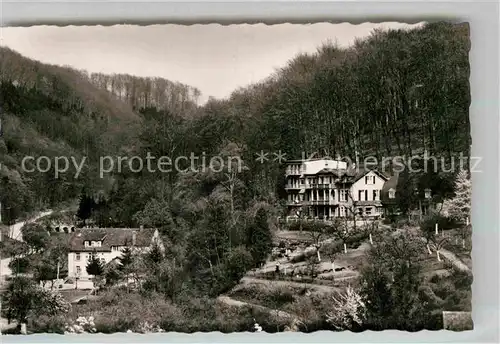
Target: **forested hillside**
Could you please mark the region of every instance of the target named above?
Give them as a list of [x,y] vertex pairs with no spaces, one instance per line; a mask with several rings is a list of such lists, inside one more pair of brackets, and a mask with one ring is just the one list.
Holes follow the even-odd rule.
[[[188,156],[192,152],[199,156],[204,152],[208,155],[216,155],[227,150],[228,145],[242,156],[250,171],[240,175],[245,191],[239,203],[254,199],[274,202],[280,196],[283,173],[278,163],[261,164],[255,161],[256,154],[262,150],[269,152],[285,151],[287,158],[300,158],[302,153],[336,156],[363,157],[374,154],[377,158],[419,154],[426,150],[429,154],[447,161],[461,152],[467,157],[470,148],[469,107],[470,102],[468,53],[470,45],[467,25],[436,23],[412,31],[396,30],[385,32],[374,32],[370,38],[358,42],[350,49],[342,49],[330,44],[320,47],[316,54],[297,56],[267,80],[235,91],[227,100],[211,100],[199,110],[204,114],[193,119],[178,113],[159,111],[154,120],[148,122],[143,134],[141,155],[149,151],[157,155]],[[162,177],[168,187],[172,187],[177,179],[174,172]],[[151,194],[156,193],[152,185]]]
[[[276,152],[281,149],[290,158],[299,158],[302,152],[354,157],[409,155],[427,150],[431,154],[448,158],[461,152],[468,155],[470,143],[468,110],[470,101],[468,53],[470,45],[467,25],[435,23],[411,31],[397,30],[378,32],[346,50],[327,43],[314,54],[297,56],[265,81],[235,91],[227,100],[210,99],[202,108],[196,105],[200,92],[195,88],[158,78],[140,78],[124,75],[89,74],[68,68],[45,65],[25,58],[7,49],[2,49],[3,136],[0,147],[4,167],[1,172],[9,181],[5,187],[13,190],[21,207],[51,204],[74,196],[84,182],[95,192],[104,187],[89,173],[79,181],[50,180],[50,174],[30,176],[29,180],[17,172],[21,157],[26,154],[71,155],[87,155],[93,161],[103,154],[117,153],[122,150],[132,154],[178,157],[203,154],[216,155],[231,147],[238,150],[251,172],[244,174],[245,199],[275,200],[279,196],[282,172],[278,164],[255,163],[255,153],[261,151]],[[171,190],[178,180],[176,172],[160,176],[128,175],[124,173],[114,176],[117,180],[113,192],[119,199],[149,199],[159,194],[157,180],[162,182],[161,195],[173,197]],[[134,224],[133,216],[142,203],[133,201],[134,212],[123,204],[125,218],[117,222]]]
[[[101,190],[109,189],[110,181],[97,178],[99,157],[106,155],[122,155],[127,154],[138,145],[140,128],[144,118],[130,106],[140,98],[137,94],[129,97],[130,102],[114,95],[107,90],[93,84],[98,78],[72,68],[48,65],[26,58],[7,48],[0,48],[1,83],[0,87],[2,126],[2,134],[0,138],[1,188],[0,199],[3,205],[2,212],[4,222],[8,222],[34,209],[56,206],[62,202],[75,199],[80,193],[83,186],[90,185],[89,192],[95,193]],[[53,166],[47,173],[22,173],[21,162],[24,156],[48,156],[54,165],[54,158],[59,156],[74,157],[79,163],[83,157],[87,157],[83,172],[77,179],[73,178],[75,170],[70,164],[70,170],[55,179]],[[163,91],[163,96],[171,98],[171,94],[179,90],[189,90],[187,86],[171,83],[163,78],[160,82],[177,87]],[[135,85],[135,78],[128,76],[128,82]],[[109,77],[122,80],[124,76]],[[32,162],[27,167],[33,169]],[[178,100],[171,100],[173,105]],[[147,101],[144,105],[151,106]]]

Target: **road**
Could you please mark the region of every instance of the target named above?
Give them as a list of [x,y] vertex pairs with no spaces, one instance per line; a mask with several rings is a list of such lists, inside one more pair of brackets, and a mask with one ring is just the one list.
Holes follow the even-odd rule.
[[21,241],[23,241],[21,230],[22,227],[27,223],[28,223],[32,222],[49,215],[53,213],[52,209],[47,211],[39,213],[39,214],[29,219],[24,221],[18,222],[10,226],[10,232],[9,237],[16,240]]
[[[49,211],[42,212],[28,220],[18,222],[10,226],[10,232],[9,237],[19,241],[23,241],[21,229],[26,223],[30,223],[48,215],[52,214],[53,210],[47,210]],[[11,260],[10,256],[9,258],[5,258],[0,260],[0,282],[4,282],[3,281],[4,276],[10,276],[12,273],[11,269],[8,266]]]

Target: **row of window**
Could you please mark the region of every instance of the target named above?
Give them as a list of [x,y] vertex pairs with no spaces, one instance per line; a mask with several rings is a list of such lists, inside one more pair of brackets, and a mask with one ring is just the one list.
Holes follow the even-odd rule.
[[84,246],[87,247],[100,247],[102,246],[102,242],[100,241],[84,241]]
[[[331,177],[312,177],[306,178],[308,184],[312,185],[319,184],[332,184],[335,182],[335,178],[330,176]],[[372,185],[376,184],[376,176],[372,175],[368,175],[364,177],[365,185]],[[298,179],[291,180],[289,185],[292,186],[304,185],[305,181],[302,177],[300,180]]]
[[368,185],[374,185],[376,182],[376,177],[374,176],[365,176],[365,184]]
[[[87,256],[86,257],[88,261],[92,260],[94,255],[94,253],[89,253],[85,255]],[[75,255],[75,259],[76,261],[80,261],[81,259],[81,255],[80,253],[76,253]],[[100,260],[104,262],[105,260],[104,258],[100,258],[102,259]]]
[[[288,194],[288,201],[292,202],[309,201],[326,200],[327,202],[330,198],[335,201],[335,194],[336,194],[335,190],[332,190],[331,195],[329,191],[316,191],[308,192],[304,194]],[[339,201],[347,202],[349,198],[349,190],[345,189],[341,189],[343,190],[338,190],[339,194]]]
[[301,165],[289,165],[287,169],[287,173],[292,174],[300,174],[301,172]]
[[380,199],[380,190],[372,190],[371,196],[373,197],[370,200],[369,197],[370,195],[369,190],[358,190],[358,201],[368,201],[372,200],[373,201],[379,201]]

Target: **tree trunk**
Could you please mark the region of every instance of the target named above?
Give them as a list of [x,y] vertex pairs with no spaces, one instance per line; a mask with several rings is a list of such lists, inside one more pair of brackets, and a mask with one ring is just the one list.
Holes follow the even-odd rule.
[[426,245],[429,255],[432,255],[432,250],[431,252],[430,245],[428,244]]
[[347,254],[347,247],[345,243],[343,244],[344,248],[344,253]]
[[462,239],[462,248],[465,249],[465,239]]
[[370,232],[369,237],[369,239],[372,246],[373,244],[373,242],[372,235]]
[[213,278],[214,276],[213,266],[210,260],[208,260],[210,269],[212,276]]
[[437,258],[437,259],[440,263],[441,261],[439,250],[436,250]]
[[21,322],[21,327],[20,331],[22,335],[27,335],[27,325],[24,321],[22,324]]
[[321,262],[321,258],[319,248],[317,248],[317,254],[318,262]]

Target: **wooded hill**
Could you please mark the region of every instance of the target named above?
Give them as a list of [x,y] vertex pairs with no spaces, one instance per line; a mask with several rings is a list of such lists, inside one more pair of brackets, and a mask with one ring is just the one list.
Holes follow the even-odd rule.
[[[328,44],[321,46],[315,54],[299,54],[266,80],[235,91],[225,100],[210,99],[203,107],[196,105],[200,94],[196,88],[157,78],[140,78],[124,75],[89,74],[64,67],[50,66],[33,61],[5,48],[1,49],[3,126],[4,135],[0,141],[0,157],[2,164],[2,200],[14,210],[53,204],[75,197],[84,184],[93,194],[102,189],[109,206],[123,209],[115,225],[136,223],[134,216],[152,197],[170,202],[175,198],[174,186],[181,181],[175,172],[160,176],[122,174],[113,176],[113,189],[109,178],[102,181],[95,177],[95,165],[78,181],[65,179],[51,180],[50,174],[26,175],[19,172],[20,158],[25,155],[87,155],[95,164],[97,156],[125,151],[129,154],[178,156],[228,154],[236,152],[245,160],[248,170],[239,176],[241,194],[234,195],[236,208],[245,209],[253,199],[274,203],[282,190],[282,167],[275,163],[261,164],[255,161],[255,153],[284,151],[289,159],[316,152],[320,155],[359,157],[374,155],[379,158],[420,153],[425,149],[430,154],[448,159],[460,153],[469,154],[471,143],[469,117],[470,94],[468,53],[470,48],[468,24],[433,23],[408,31],[403,30],[377,31],[347,49]],[[218,184],[212,179],[204,193],[209,194]]]

